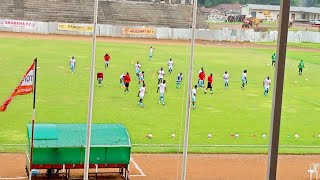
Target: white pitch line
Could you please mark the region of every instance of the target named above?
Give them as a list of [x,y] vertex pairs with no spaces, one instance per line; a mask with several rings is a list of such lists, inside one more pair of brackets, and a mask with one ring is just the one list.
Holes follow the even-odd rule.
[[[196,145],[188,145],[191,147],[268,147],[268,145],[263,145],[245,144],[241,145],[229,144],[198,144]],[[132,146],[137,146],[144,147],[148,146],[149,147],[177,147],[180,145],[178,144],[132,144]],[[281,148],[320,148],[320,146],[306,145],[280,145]],[[26,144],[0,144],[0,148],[2,146],[26,146]],[[131,160],[133,161],[132,158]]]
[[[211,145],[213,144],[204,145],[198,144],[200,145],[189,145],[189,147],[240,147],[238,148],[244,147],[248,147],[261,148],[268,147],[268,145],[259,145],[247,144],[239,145],[225,144],[221,144]],[[132,146],[138,146],[145,147],[143,146],[156,147],[177,147],[180,145],[178,144],[132,144]],[[281,145],[278,147],[283,148],[320,148],[320,146],[304,145]]]
[[21,179],[27,179],[27,177],[21,177],[7,178],[1,178],[0,176],[0,180],[8,180]]
[[302,98],[299,97],[288,93],[284,93],[286,94],[297,99],[302,100],[306,102],[312,103],[312,104],[320,106],[320,104],[306,99]]
[[139,166],[133,159],[131,156],[130,159],[134,165],[136,169],[140,172],[141,175],[139,176],[146,176],[143,172],[141,168]]

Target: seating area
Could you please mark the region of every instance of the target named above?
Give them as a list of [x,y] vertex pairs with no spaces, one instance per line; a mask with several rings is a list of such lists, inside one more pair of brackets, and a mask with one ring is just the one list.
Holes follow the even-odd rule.
[[[173,5],[169,4],[164,4],[149,2],[126,1],[110,0],[101,0],[99,2],[98,23],[103,24],[126,25],[145,25],[163,27],[190,28],[191,24],[192,7],[191,6],[176,4]],[[0,0],[0,18],[6,18],[30,20],[36,21],[55,22],[82,23],[92,23],[93,19],[93,11],[94,1],[90,0],[40,0],[42,1],[34,0]],[[205,18],[198,14],[198,28],[206,28]],[[23,13],[19,13],[19,17],[16,16],[18,11]]]
[[0,17],[7,18],[14,18],[15,16],[15,7],[14,0],[1,0],[0,3]]
[[[108,2],[110,6],[114,19],[117,24],[126,25],[144,25],[161,26],[168,27],[187,28],[191,26],[192,10],[191,6],[176,4],[172,5],[168,4],[163,4],[143,2],[123,1],[109,0]],[[205,18],[198,14],[198,27],[202,28],[206,27]],[[101,1],[102,4],[107,1]]]

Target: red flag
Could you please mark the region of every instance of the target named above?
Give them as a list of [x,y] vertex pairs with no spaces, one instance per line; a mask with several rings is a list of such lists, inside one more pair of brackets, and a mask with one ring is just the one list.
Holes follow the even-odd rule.
[[5,111],[7,107],[12,100],[14,96],[19,95],[23,95],[28,94],[33,92],[33,88],[34,72],[34,63],[33,63],[26,73],[23,78],[7,100],[2,104],[0,108],[0,112],[3,111]]

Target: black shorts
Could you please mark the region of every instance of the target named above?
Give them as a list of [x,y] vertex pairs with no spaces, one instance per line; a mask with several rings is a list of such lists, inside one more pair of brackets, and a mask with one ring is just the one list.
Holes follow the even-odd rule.
[[129,87],[129,83],[125,83],[125,87]]
[[212,84],[208,82],[207,88],[212,88]]

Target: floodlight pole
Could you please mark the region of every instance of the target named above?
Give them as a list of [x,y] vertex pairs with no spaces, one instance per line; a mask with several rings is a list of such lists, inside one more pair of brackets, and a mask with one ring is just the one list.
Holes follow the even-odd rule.
[[185,124],[184,139],[183,157],[182,168],[182,174],[181,179],[184,180],[186,179],[187,156],[188,146],[189,129],[190,125],[190,109],[191,101],[192,81],[193,65],[194,59],[194,55],[195,35],[196,25],[197,5],[197,0],[194,0],[193,9],[192,29],[191,40],[191,44],[190,61],[188,79],[188,87],[187,96]]
[[275,78],[273,94],[272,112],[270,130],[270,140],[268,156],[267,176],[266,179],[269,180],[276,180],[277,176],[277,166],[278,154],[279,140],[280,126],[282,106],[283,87],[286,55],[288,29],[288,27],[290,8],[290,0],[281,0],[280,9],[280,18],[278,31],[277,48],[277,58],[274,77]]
[[90,163],[90,154],[91,136],[92,116],[93,108],[93,104],[94,84],[95,66],[96,46],[96,28],[97,24],[98,8],[98,0],[94,0],[94,15],[93,30],[92,55],[90,71],[90,75],[89,92],[88,111],[87,127],[86,138],[85,156],[84,173],[84,180],[88,180],[89,169]]

